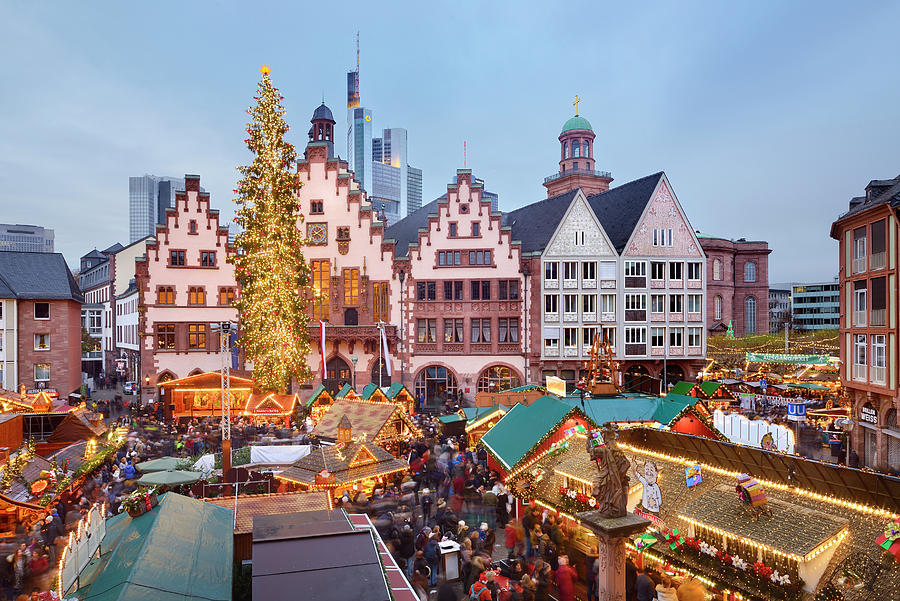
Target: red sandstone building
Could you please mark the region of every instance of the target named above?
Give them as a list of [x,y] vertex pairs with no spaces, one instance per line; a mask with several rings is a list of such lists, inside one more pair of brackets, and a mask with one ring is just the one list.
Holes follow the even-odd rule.
[[0,252],[0,388],[16,390],[23,386],[30,391],[45,390],[63,397],[78,390],[81,384],[81,308],[83,297],[61,253]]
[[848,211],[832,224],[831,237],[839,241],[841,376],[841,383],[852,402],[852,416],[856,424],[852,432],[852,448],[857,451],[862,465],[882,470],[900,470],[900,424],[897,417],[898,407],[898,300],[897,283],[898,271],[898,219],[896,211],[900,203],[900,176],[886,180],[873,180],[867,185],[865,196],[851,199]]
[[707,257],[707,304],[706,325],[710,334],[725,332],[731,322],[735,336],[741,336],[769,332],[769,308],[768,255],[772,252],[765,241],[732,240],[697,232],[697,238]]

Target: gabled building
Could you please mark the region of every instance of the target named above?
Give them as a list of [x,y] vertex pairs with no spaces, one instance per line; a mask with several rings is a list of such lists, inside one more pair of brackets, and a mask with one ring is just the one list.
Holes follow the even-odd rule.
[[81,309],[84,298],[61,254],[47,253],[0,251],[0,388],[18,390],[23,386],[31,395],[43,390],[65,398],[68,394],[78,390],[81,384]]
[[142,399],[149,400],[158,397],[157,384],[167,381],[221,369],[220,340],[213,327],[224,321],[237,322],[237,312],[232,305],[237,291],[233,266],[227,262],[227,257],[234,252],[228,240],[228,228],[220,222],[219,210],[212,208],[209,194],[200,190],[200,177],[195,175],[185,175],[185,190],[177,193],[174,207],[166,209],[166,225],[157,227],[155,239],[146,241],[146,255],[136,259],[136,283],[139,293],[139,323]]
[[[840,377],[842,387],[853,403],[852,417],[858,423],[851,433],[852,445],[864,466],[893,471],[900,469],[900,425],[897,415],[900,404],[898,400],[898,295],[897,286],[899,253],[897,246],[898,220],[896,211],[900,204],[900,176],[892,179],[871,181],[866,187],[865,196],[851,199],[848,210],[831,225],[831,237],[839,241],[839,320],[842,364]],[[794,313],[799,322],[813,323],[814,318],[828,317],[824,307],[833,302],[835,283],[794,287]],[[805,307],[808,312],[798,316],[798,305]],[[830,308],[828,313],[835,317],[837,312]]]

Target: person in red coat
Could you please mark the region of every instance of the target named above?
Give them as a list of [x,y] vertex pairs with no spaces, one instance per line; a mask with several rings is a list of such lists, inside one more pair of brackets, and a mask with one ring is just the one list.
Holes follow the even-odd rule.
[[574,583],[577,577],[576,571],[570,566],[566,555],[561,555],[558,559],[559,566],[555,573],[556,585],[559,592],[559,597],[560,601],[575,601]]

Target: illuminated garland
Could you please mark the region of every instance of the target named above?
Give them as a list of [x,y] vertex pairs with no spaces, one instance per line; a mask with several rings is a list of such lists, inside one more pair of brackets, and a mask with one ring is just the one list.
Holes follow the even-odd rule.
[[592,510],[597,508],[597,502],[594,497],[566,487],[560,486],[558,489],[560,496],[562,507],[567,511],[575,513]]
[[255,156],[252,165],[237,168],[243,175],[235,189],[237,209],[234,220],[242,229],[235,239],[236,252],[226,258],[234,267],[240,293],[234,303],[240,319],[240,344],[253,366],[254,379],[261,389],[284,393],[293,377],[302,383],[311,379],[312,375],[306,360],[311,348],[307,328],[309,320],[307,291],[311,290],[311,269],[301,249],[308,242],[298,227],[303,218],[297,196],[301,185],[300,175],[293,169],[297,151],[283,139],[289,128],[284,119],[283,98],[271,83],[268,67],[264,66],[255,105],[247,110],[252,119],[246,128],[249,136],[244,142]]

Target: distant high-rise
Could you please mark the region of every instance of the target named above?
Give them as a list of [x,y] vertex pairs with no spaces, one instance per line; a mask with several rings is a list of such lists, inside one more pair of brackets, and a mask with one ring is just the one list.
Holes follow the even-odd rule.
[[129,178],[130,243],[155,234],[155,225],[165,225],[165,210],[174,206],[175,190],[184,190],[184,178],[148,175]]
[[34,225],[8,224],[0,224],[0,251],[33,252],[54,252],[54,230]]
[[359,43],[357,35],[357,57],[356,70],[347,73],[348,140],[347,148],[349,167],[378,214],[383,211],[389,223],[397,221],[422,206],[422,171],[409,166],[407,151],[407,130],[403,128],[384,128],[382,137],[373,139],[372,122],[372,111],[361,104],[359,76]]

